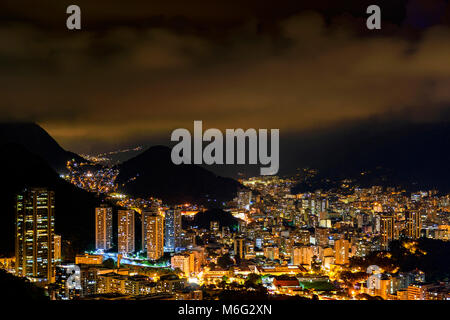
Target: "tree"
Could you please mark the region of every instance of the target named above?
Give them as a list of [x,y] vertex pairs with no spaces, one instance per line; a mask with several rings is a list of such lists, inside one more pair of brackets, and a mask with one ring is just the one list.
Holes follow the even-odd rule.
[[247,277],[245,281],[245,286],[247,287],[256,288],[262,285],[262,281],[261,276],[255,273],[250,273]]
[[0,285],[1,289],[0,294],[0,300],[5,301],[15,300],[16,301],[23,301],[32,300],[39,301],[50,300],[45,294],[44,289],[35,285],[28,280],[29,279],[17,277],[3,270],[0,270]]
[[111,258],[104,260],[102,264],[105,268],[114,269],[116,265],[115,261]]
[[173,271],[173,273],[177,275],[177,276],[184,275],[184,273],[181,269],[177,267],[177,269],[176,267]]
[[218,284],[218,287],[223,289],[227,286],[227,282],[223,280]]
[[210,270],[214,270],[216,265],[214,262],[210,262],[208,265],[208,266]]
[[359,272],[353,273],[349,271],[344,271],[339,274],[339,279],[343,280],[347,287],[352,287],[357,283],[366,280],[369,275],[365,272]]
[[217,259],[217,263],[221,268],[226,269],[230,268],[234,263],[233,258],[232,260],[229,254],[225,254],[223,255]]

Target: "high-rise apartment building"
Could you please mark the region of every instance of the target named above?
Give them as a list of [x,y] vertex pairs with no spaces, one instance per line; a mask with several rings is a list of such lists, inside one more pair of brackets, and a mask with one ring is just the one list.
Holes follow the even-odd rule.
[[243,238],[235,238],[234,241],[234,252],[235,256],[242,260],[243,259],[245,258],[245,239]]
[[142,219],[144,228],[142,237],[144,242],[145,238],[145,243],[147,255],[147,258],[154,260],[156,260],[163,256],[164,252],[164,222],[163,218],[159,213],[155,213],[150,211],[144,211],[142,214]]
[[313,247],[309,246],[297,246],[292,249],[291,259],[293,265],[307,265],[311,267],[313,255],[314,257]]
[[195,257],[194,253],[190,252],[186,252],[188,253],[178,254],[172,256],[171,261],[171,265],[173,269],[178,268],[183,272],[186,277],[189,277],[195,270]]
[[15,256],[16,260],[15,271],[18,276],[37,278],[45,282],[52,282],[54,275],[54,269],[55,265],[54,256],[54,221],[55,199],[54,192],[43,188],[33,188],[24,190],[21,194],[17,195],[16,202]]
[[143,210],[141,214],[142,240],[142,250],[143,252],[147,252],[147,237],[145,236],[147,232],[147,219],[145,219],[146,216],[153,215],[159,215],[159,207],[157,204],[153,204],[150,208]]
[[118,210],[118,252],[128,254],[126,253],[131,253],[135,251],[135,214],[133,210]]
[[349,264],[349,258],[350,244],[348,240],[342,239],[340,239],[335,241],[335,263],[339,265]]
[[176,248],[181,247],[181,234],[182,230],[181,225],[181,210],[176,208],[171,208],[165,212],[165,224],[164,229],[165,233],[164,238],[164,251],[169,252],[174,252]]
[[268,259],[272,260],[276,260],[279,259],[279,248],[274,246],[266,246],[268,247],[264,247],[263,253],[264,251],[264,256]]
[[387,250],[389,245],[389,242],[393,240],[394,234],[394,217],[391,215],[386,215],[381,215],[380,220],[381,243],[381,245],[383,250]]
[[60,235],[54,235],[54,257],[55,263],[57,263],[61,261],[61,253],[62,243],[62,239]]
[[421,220],[420,213],[417,211],[408,211],[406,214],[406,220],[407,236],[410,238],[415,239],[420,238],[421,224]]
[[112,223],[113,225],[112,216],[112,208],[105,205],[100,206],[95,209],[96,246],[96,250],[109,250],[112,246]]
[[315,237],[316,245],[323,246],[323,247],[328,246],[329,242],[330,229],[321,227],[317,227],[316,229],[315,227]]

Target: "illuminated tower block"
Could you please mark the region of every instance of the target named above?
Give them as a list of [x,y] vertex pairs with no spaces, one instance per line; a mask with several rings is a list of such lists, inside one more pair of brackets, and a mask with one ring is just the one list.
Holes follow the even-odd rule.
[[420,213],[416,211],[410,211],[406,213],[406,218],[407,234],[409,238],[411,238],[416,239],[420,237],[421,225],[421,220]]
[[164,249],[167,252],[174,252],[176,248],[181,247],[181,230],[182,232],[181,223],[181,209],[171,208],[165,212],[165,224],[164,231],[165,229],[164,242],[165,240]]
[[394,217],[391,215],[382,215],[380,220],[381,228],[381,241],[382,249],[387,250],[389,245],[389,242],[393,239],[394,235]]
[[16,197],[16,224],[15,237],[16,275],[20,276],[38,278],[45,282],[51,282],[54,277],[54,268],[55,264],[54,257],[54,205],[55,201],[54,192],[43,188],[34,188],[25,190]]
[[146,216],[151,215],[159,214],[159,207],[157,204],[153,204],[150,208],[143,210],[141,215],[142,239],[142,251],[147,252],[147,237],[145,236],[147,232],[147,227],[146,223],[147,221],[145,218]]
[[348,240],[342,239],[338,239],[340,240],[335,241],[335,263],[339,265],[349,264],[349,256],[350,244]]
[[242,260],[243,259],[245,258],[245,252],[246,254],[245,245],[245,239],[243,238],[238,238],[234,239],[234,252],[235,256]]
[[131,253],[135,251],[135,215],[133,210],[118,210],[118,253]]
[[61,260],[61,253],[62,243],[62,239],[60,235],[54,235],[54,259],[56,263],[60,262]]
[[147,211],[142,212],[142,218],[144,228],[142,237],[145,241],[147,256],[149,259],[156,260],[163,256],[164,250],[164,227],[163,225],[164,221],[162,216],[158,213]]
[[95,209],[96,237],[96,250],[109,250],[112,246],[112,208],[105,205],[100,206]]
[[297,246],[292,249],[291,259],[293,265],[306,265],[311,266],[313,257],[314,255],[313,248],[310,246]]

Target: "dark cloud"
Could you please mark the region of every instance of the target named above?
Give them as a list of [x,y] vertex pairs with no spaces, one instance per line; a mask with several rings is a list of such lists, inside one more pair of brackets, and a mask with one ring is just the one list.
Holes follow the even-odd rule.
[[41,11],[18,1],[4,1],[1,6],[0,42],[0,86],[3,92],[0,102],[0,118],[6,120],[32,120],[41,124],[66,147],[78,151],[90,150],[91,146],[128,144],[137,141],[169,139],[171,130],[178,127],[191,127],[194,120],[204,120],[205,126],[223,128],[280,128],[287,133],[329,126],[342,121],[351,121],[411,108],[433,110],[450,103],[450,30],[446,20],[448,2],[438,1],[425,12],[426,25],[416,25],[418,1],[411,1],[409,6],[396,7],[392,2],[384,2],[391,11],[383,12],[383,31],[370,33],[365,30],[365,8],[360,1],[348,1],[348,9],[334,1],[327,8],[324,1],[317,1],[311,6],[294,0],[274,3],[250,1],[216,3],[199,1],[156,2],[82,1],[83,30],[75,32],[65,31],[65,2],[42,1]]

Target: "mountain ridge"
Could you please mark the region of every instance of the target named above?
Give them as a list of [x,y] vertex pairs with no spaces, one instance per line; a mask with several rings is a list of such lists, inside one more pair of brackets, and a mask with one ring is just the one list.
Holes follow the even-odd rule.
[[189,165],[185,164],[177,165],[173,164],[171,157],[171,150],[168,146],[157,145],[149,148],[135,157],[124,162],[117,166],[120,171],[116,181],[119,185],[120,189],[125,192],[137,197],[144,197],[153,196],[161,199],[169,203],[200,202],[212,204],[230,200],[233,198],[238,188],[242,187],[238,182],[232,179],[219,176],[212,172],[198,165]]
[[3,144],[8,143],[21,145],[28,149],[31,152],[38,155],[45,160],[54,169],[58,172],[65,172],[66,168],[66,162],[74,158],[79,161],[85,160],[77,154],[63,149],[49,133],[36,123],[28,122],[4,122],[0,124],[0,142]]

